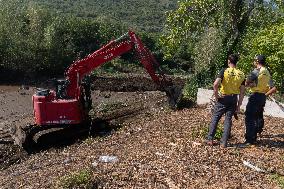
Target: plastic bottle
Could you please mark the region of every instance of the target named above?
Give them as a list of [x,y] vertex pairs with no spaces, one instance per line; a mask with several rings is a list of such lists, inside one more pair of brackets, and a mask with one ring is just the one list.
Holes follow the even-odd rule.
[[100,162],[109,163],[114,163],[118,161],[118,157],[116,156],[111,156],[105,155],[107,156],[100,156],[99,159]]

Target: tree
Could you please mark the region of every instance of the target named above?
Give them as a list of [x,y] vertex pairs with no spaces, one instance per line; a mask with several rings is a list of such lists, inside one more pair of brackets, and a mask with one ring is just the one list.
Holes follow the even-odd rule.
[[243,56],[239,64],[240,67],[248,73],[252,68],[252,62],[256,54],[262,54],[266,56],[268,65],[272,74],[273,80],[274,78],[275,83],[282,93],[284,92],[284,62],[284,23],[281,24],[268,27],[261,30],[256,34],[252,35],[247,35],[244,41],[244,49],[249,49],[249,51],[244,51]]
[[26,8],[17,6],[17,0],[12,0],[4,3],[1,2],[0,7],[0,21],[1,19],[0,26],[0,61],[1,67],[9,69],[18,69],[18,66],[16,62],[21,58],[19,51],[21,51],[21,46],[23,39],[21,35],[21,29],[23,26],[23,24],[20,19],[23,15],[23,10]]
[[38,76],[49,76],[63,74],[64,70],[77,59],[82,58],[88,54],[98,49],[104,44],[114,38],[118,37],[117,33],[121,34],[120,28],[110,23],[106,23],[102,24],[96,21],[89,19],[70,16],[64,16],[47,11],[30,2],[26,2],[25,6],[18,6],[25,1],[17,0],[11,0],[0,4],[0,17],[1,21],[0,26],[0,67],[4,74],[7,70],[15,72],[18,77],[25,76],[29,79]]
[[[255,19],[257,14],[259,14],[261,8],[269,6],[265,1],[247,0],[186,0],[181,2],[180,2],[177,10],[169,12],[167,18],[167,22],[165,28],[165,34],[161,37],[160,42],[164,48],[165,54],[165,58],[171,58],[175,56],[176,51],[183,43],[189,43],[193,45],[187,45],[193,49],[185,49],[195,61],[196,67],[200,68],[200,63],[206,64],[201,67],[210,67],[211,72],[215,72],[226,63],[227,56],[236,51],[242,37],[246,32],[252,21],[255,25],[258,20],[250,20],[253,18]],[[206,47],[205,43],[214,44],[215,50],[211,49],[212,54],[205,53],[209,47]],[[203,60],[210,60],[208,65],[208,61]],[[213,37],[214,32],[216,36]]]
[[[50,15],[43,10],[36,7],[33,3],[29,3],[25,1],[13,0],[4,3],[0,5],[1,16],[0,33],[1,59],[1,63],[3,68],[7,70],[12,70],[18,73],[25,73],[25,75],[29,75],[41,69],[45,62],[46,51],[43,45],[43,36],[45,27],[49,21]],[[18,6],[19,3],[23,3],[26,2],[25,6]]]

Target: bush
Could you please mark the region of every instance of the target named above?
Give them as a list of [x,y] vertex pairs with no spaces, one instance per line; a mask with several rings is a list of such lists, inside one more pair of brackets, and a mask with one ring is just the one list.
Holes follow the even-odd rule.
[[[194,128],[191,133],[191,137],[194,141],[197,137],[198,138],[206,139],[208,135],[209,129],[209,125],[207,124],[203,124],[199,127],[201,128]],[[218,124],[216,132],[215,137],[216,140],[220,140],[222,138],[223,132],[223,126],[220,124]]]
[[71,188],[79,188],[90,189],[95,188],[95,182],[93,176],[92,171],[88,170],[80,170],[82,171],[72,173],[69,175],[65,176],[58,181],[56,188],[70,189]]
[[277,182],[280,188],[284,189],[284,177],[277,174],[273,174],[271,177],[272,180]]
[[[222,138],[223,132],[223,126],[220,124],[219,123],[216,130],[215,137],[213,137],[217,140],[220,140]],[[202,138],[206,138],[208,134],[209,130],[209,125],[205,125],[207,126],[202,127],[201,134]]]
[[191,75],[188,79],[183,89],[183,98],[184,98],[194,103],[196,103],[197,99],[198,83],[197,77],[195,75]]

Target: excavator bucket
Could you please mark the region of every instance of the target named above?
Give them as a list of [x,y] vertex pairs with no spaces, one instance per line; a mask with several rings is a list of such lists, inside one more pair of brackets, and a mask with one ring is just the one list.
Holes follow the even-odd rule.
[[35,126],[33,122],[33,119],[29,118],[24,118],[26,119],[22,119],[20,123],[20,121],[13,122],[15,123],[10,127],[10,133],[13,139],[14,143],[18,145],[23,147],[27,144],[28,140],[28,135],[31,128]]
[[183,95],[182,94],[182,89],[184,89],[180,86],[171,85],[169,86],[164,87],[164,90],[168,98],[168,102],[171,109],[177,109],[179,106],[179,104],[181,100]]
[[20,126],[14,126],[11,130],[12,138],[14,139],[14,143],[20,146],[24,146],[22,145],[24,144],[26,139],[26,135],[25,133]]

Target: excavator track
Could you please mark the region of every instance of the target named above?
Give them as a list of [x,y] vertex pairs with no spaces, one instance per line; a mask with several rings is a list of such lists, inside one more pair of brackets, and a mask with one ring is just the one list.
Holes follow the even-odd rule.
[[71,141],[71,139],[78,137],[89,132],[91,126],[91,122],[86,122],[76,125],[58,125],[40,126],[33,124],[26,125],[20,126],[15,126],[13,130],[12,135],[14,143],[27,151],[28,153],[49,147],[51,145],[58,144],[62,142],[67,143]]

